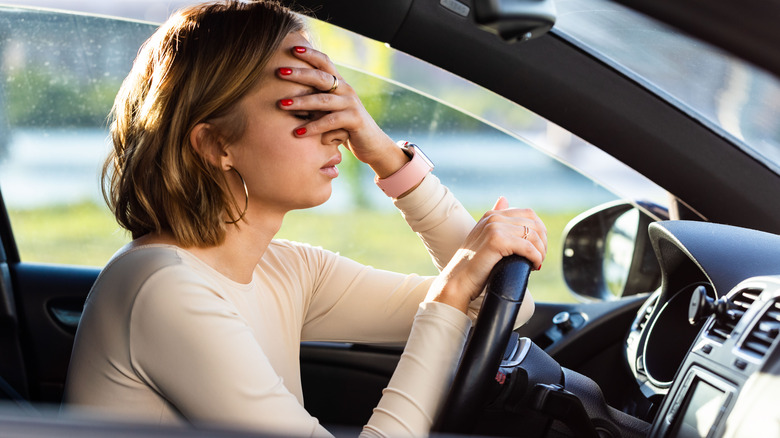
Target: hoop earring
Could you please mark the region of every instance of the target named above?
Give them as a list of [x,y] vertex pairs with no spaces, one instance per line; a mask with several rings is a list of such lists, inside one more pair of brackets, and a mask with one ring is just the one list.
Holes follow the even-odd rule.
[[234,224],[242,220],[248,208],[248,204],[249,198],[247,185],[244,179],[237,169],[231,166],[231,170],[235,171],[238,176],[242,182],[245,196],[245,205],[243,210],[237,219],[230,221],[226,221],[226,224]]

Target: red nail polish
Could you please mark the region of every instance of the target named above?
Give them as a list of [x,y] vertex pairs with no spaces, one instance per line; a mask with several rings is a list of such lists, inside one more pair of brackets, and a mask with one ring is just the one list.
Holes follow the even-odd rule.
[[306,134],[307,130],[305,127],[303,127],[296,129],[295,132],[296,135],[301,136]]
[[540,264],[538,268],[537,269],[537,270],[541,270],[542,266],[542,264]]
[[295,52],[300,53],[305,53],[307,49],[305,48],[307,47],[299,46],[295,46],[294,49]]
[[293,104],[293,100],[291,99],[281,99],[280,102],[281,105],[284,106],[289,106]]
[[282,75],[289,75],[292,73],[292,69],[291,68],[281,67],[283,68],[279,68],[279,73]]

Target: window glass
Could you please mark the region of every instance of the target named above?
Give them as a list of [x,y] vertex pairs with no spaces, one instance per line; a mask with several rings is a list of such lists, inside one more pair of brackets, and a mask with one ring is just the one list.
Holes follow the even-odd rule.
[[118,227],[102,200],[99,184],[100,169],[108,150],[106,120],[115,95],[140,45],[154,29],[152,25],[93,17],[4,8],[0,12],[0,85],[0,178],[0,182],[22,261],[101,265],[129,238]]
[[[130,238],[116,224],[102,200],[99,185],[100,168],[108,149],[106,118],[116,92],[143,40],[154,31],[154,25],[102,18],[0,8],[0,28],[5,33],[0,54],[2,79],[0,121],[4,127],[0,141],[0,182],[22,261],[101,265]],[[566,301],[574,300],[562,279],[560,239],[566,222],[584,210],[619,197],[665,202],[665,193],[595,148],[523,108],[470,83],[378,43],[322,23],[311,21],[312,36],[338,64],[345,80],[359,92],[368,110],[392,137],[419,143],[436,165],[436,173],[477,219],[502,195],[514,206],[534,208],[549,227],[550,252],[541,272],[533,274],[532,289],[537,300]],[[374,186],[372,172],[345,152],[332,199],[321,207],[289,214],[279,236],[322,246],[376,267],[403,272],[436,273],[423,246],[385,196]],[[572,169],[577,167],[590,177]]]

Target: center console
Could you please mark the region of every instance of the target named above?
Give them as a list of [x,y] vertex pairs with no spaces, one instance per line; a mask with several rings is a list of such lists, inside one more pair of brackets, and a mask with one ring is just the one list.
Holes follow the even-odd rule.
[[773,349],[780,330],[780,276],[754,278],[741,283],[728,294],[728,311],[715,314],[709,318],[695,340],[656,416],[650,437],[661,438],[669,437],[698,438],[721,437],[726,429],[726,420],[734,407],[748,378],[762,368]]

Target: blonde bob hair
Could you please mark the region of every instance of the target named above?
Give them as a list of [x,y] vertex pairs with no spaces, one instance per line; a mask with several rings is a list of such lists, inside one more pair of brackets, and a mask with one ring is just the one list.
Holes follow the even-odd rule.
[[287,35],[304,30],[302,20],[287,9],[273,1],[247,2],[224,0],[181,9],[171,16],[142,46],[116,97],[110,118],[113,148],[103,168],[102,181],[104,198],[121,226],[130,231],[133,239],[152,232],[171,232],[179,245],[186,246],[210,246],[222,243],[228,222],[236,221],[243,208],[243,193],[238,201],[230,191],[224,172],[192,147],[189,134],[197,124],[205,122],[212,124],[224,142],[234,141],[243,135],[245,120],[237,103],[258,81],[265,65]]

